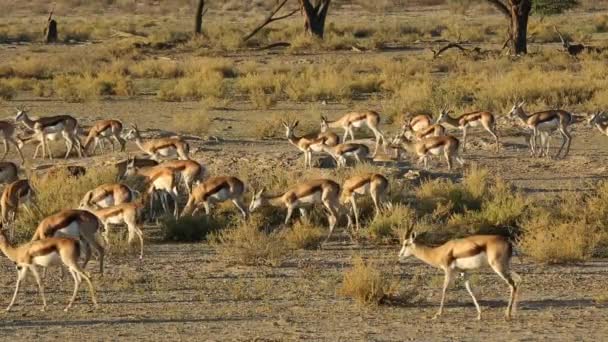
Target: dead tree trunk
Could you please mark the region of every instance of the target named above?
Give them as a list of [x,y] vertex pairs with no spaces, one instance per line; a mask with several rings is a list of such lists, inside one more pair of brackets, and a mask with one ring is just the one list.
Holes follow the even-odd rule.
[[54,9],[52,9],[49,14],[49,16],[47,20],[47,25],[44,32],[45,34],[45,39],[46,43],[54,43],[58,41],[58,34],[57,23],[52,17]]
[[204,14],[203,9],[204,11],[205,1],[203,0],[199,0],[196,8],[195,15],[195,25],[194,30],[195,34],[201,34],[202,32],[203,16]]
[[300,0],[301,9],[304,16],[305,22],[304,24],[306,33],[322,39],[324,34],[325,24],[326,18],[330,4],[331,0]]
[[509,18],[510,22],[509,27],[509,37],[508,42],[510,45],[510,49],[513,54],[527,54],[527,29],[529,16],[532,8],[531,0],[506,0],[506,3],[500,0],[486,0],[493,5],[502,13]]

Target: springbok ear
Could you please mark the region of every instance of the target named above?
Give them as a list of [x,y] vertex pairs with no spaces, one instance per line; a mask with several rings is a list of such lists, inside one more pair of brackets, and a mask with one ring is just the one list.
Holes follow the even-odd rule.
[[322,115],[321,116],[322,121],[327,121],[327,120],[326,116]]
[[411,241],[415,241],[416,237],[417,237],[417,233],[414,231],[412,231],[410,235],[410,239]]
[[289,128],[289,126],[286,122],[282,120],[281,123],[285,128]]
[[293,127],[294,129],[297,125],[298,127],[299,121],[300,120],[296,120],[293,125]]

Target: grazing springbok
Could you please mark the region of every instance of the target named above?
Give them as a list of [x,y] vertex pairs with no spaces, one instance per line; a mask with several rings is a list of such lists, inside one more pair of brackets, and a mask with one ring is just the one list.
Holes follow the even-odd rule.
[[346,167],[347,157],[353,157],[358,163],[362,163],[364,159],[369,158],[369,149],[366,145],[357,143],[343,143],[337,145],[333,147],[323,146],[322,150],[327,153],[336,161],[336,165],[338,168],[342,167]]
[[[32,201],[32,197],[34,196],[34,192],[27,179],[21,179],[13,182],[6,186],[3,191],[0,200],[2,225],[5,227],[10,223],[14,222],[15,218],[17,215],[19,206],[23,206],[26,211],[31,212],[30,208],[28,207]],[[10,225],[9,235],[11,239],[14,237],[14,225]]]
[[[554,158],[559,158],[563,150],[564,152],[562,159],[568,155],[572,138],[567,128],[573,123],[573,117],[570,112],[562,110],[549,110],[538,112],[528,115],[523,108],[525,100],[512,107],[508,116],[518,118],[522,124],[533,132],[530,138],[530,147],[532,156],[536,156],[537,152],[536,144],[536,140],[540,135],[541,141],[540,152],[539,156],[549,156],[549,144],[550,134],[557,129],[562,137],[562,144]],[[543,152],[543,145],[547,149]]]
[[97,253],[99,260],[99,266],[100,274],[103,274],[105,250],[97,241],[96,234],[101,233],[102,223],[98,217],[86,210],[70,209],[66,209],[45,218],[39,223],[35,232],[31,240],[35,241],[53,237],[67,237],[79,240],[84,248],[84,259],[83,268],[86,268],[91,256],[92,249]]
[[94,153],[99,146],[100,150],[103,154],[104,144],[104,140],[109,140],[111,147],[113,153],[114,151],[114,142],[118,143],[121,152],[125,152],[126,142],[121,136],[123,125],[119,120],[102,120],[94,123],[90,129],[83,147],[86,152],[91,143],[93,143],[93,148],[92,153]]
[[105,208],[116,205],[132,202],[135,200],[136,194],[131,188],[124,184],[118,183],[110,183],[108,184],[103,184],[87,192],[82,199],[79,206],[81,209],[90,208]]
[[135,168],[151,167],[160,164],[156,161],[151,159],[141,158],[128,158],[114,164],[117,170],[117,180],[122,180],[126,178],[127,168],[128,164],[132,162]]
[[350,135],[351,140],[355,140],[354,135],[353,128],[359,128],[365,125],[373,132],[376,142],[373,155],[375,157],[377,153],[380,142],[386,147],[386,141],[382,133],[379,128],[380,120],[380,115],[374,111],[364,111],[362,112],[355,112],[347,113],[337,120],[333,121],[328,120],[325,116],[321,116],[321,131],[325,132],[330,128],[340,128],[344,129],[344,134],[343,141],[346,142],[347,136]]
[[456,161],[462,165],[464,165],[464,160],[459,156],[458,151],[459,143],[458,139],[449,135],[441,136],[425,138],[417,142],[413,142],[404,136],[397,136],[392,142],[391,147],[396,148],[400,148],[418,156],[419,157],[418,164],[422,162],[424,163],[424,168],[428,170],[428,158],[432,155],[444,154],[449,170],[452,168],[452,159],[456,159]]
[[467,131],[468,127],[473,127],[482,126],[494,139],[496,144],[495,148],[496,152],[500,150],[499,140],[496,128],[496,121],[494,115],[487,111],[479,111],[462,114],[462,115],[456,118],[451,117],[450,115],[453,111],[445,109],[442,109],[436,123],[444,123],[451,127],[459,129],[462,131],[462,149],[464,153],[466,149]]
[[320,133],[307,135],[299,137],[295,135],[295,129],[298,125],[300,121],[296,120],[291,125],[282,120],[282,124],[286,130],[286,136],[289,142],[301,151],[304,155],[304,168],[308,167],[312,168],[312,152],[322,152],[324,146],[336,146],[339,142],[339,138],[335,133],[329,132],[322,132]]
[[516,273],[510,270],[510,263],[512,255],[512,247],[506,237],[495,235],[476,235],[461,239],[451,240],[438,247],[429,247],[415,241],[416,237],[415,231],[404,239],[399,255],[400,262],[412,255],[430,265],[442,269],[445,275],[440,306],[433,320],[442,314],[447,290],[458,271],[464,279],[465,286],[473,301],[478,314],[477,319],[481,319],[481,309],[471,289],[467,272],[488,265],[510,286],[510,296],[505,315],[506,319],[510,319],[515,306],[518,284],[521,279]]
[[587,121],[589,125],[594,126],[604,135],[608,135],[608,120],[606,120],[605,116],[604,118],[605,112],[599,111],[595,113],[594,113],[588,117]]
[[[369,174],[354,176],[347,179],[342,186],[342,191],[340,201],[343,205],[350,204],[355,218],[356,229],[358,232],[360,228],[359,221],[359,214],[356,202],[356,196],[369,194],[373,202],[375,209],[375,216],[379,215],[381,209],[380,208],[388,192],[389,188],[388,179],[383,175],[375,173],[376,174]],[[352,221],[350,215],[348,216],[349,224],[347,225],[352,226]]]
[[[419,114],[413,116],[408,120],[405,118],[402,127],[402,131],[410,130],[415,133],[427,128],[433,124],[432,116],[425,114]],[[410,116],[407,113],[405,117]]]
[[189,145],[186,141],[179,137],[159,138],[155,138],[144,141],[142,139],[139,131],[136,125],[131,125],[131,128],[126,135],[126,138],[134,140],[139,149],[148,155],[154,160],[159,161],[161,157],[169,157],[176,156],[181,160],[185,160],[189,159]]
[[249,209],[250,213],[263,206],[286,207],[287,213],[285,220],[285,225],[289,224],[294,209],[299,209],[303,218],[307,216],[306,208],[319,203],[323,205],[327,210],[327,215],[329,226],[329,233],[325,241],[329,239],[337,222],[340,210],[339,198],[340,188],[340,184],[328,179],[317,179],[296,184],[296,185],[284,193],[275,195],[266,195],[264,188],[257,192],[254,192]]
[[135,203],[124,203],[97,209],[93,206],[88,206],[84,208],[88,210],[98,218],[101,222],[103,224],[104,230],[102,235],[107,246],[110,246],[109,236],[110,232],[110,224],[123,224],[127,226],[128,236],[128,244],[132,243],[136,234],[140,242],[140,252],[139,259],[143,259],[143,252],[144,246],[143,233],[141,229],[142,217],[141,212],[144,206],[143,202],[139,203],[133,202]]
[[15,163],[11,162],[0,162],[0,184],[9,184],[17,180],[18,180],[18,176],[19,168]]
[[134,159],[129,159],[131,160],[127,163],[126,176],[136,176],[141,177],[147,182],[147,188],[144,195],[150,196],[150,212],[154,217],[154,200],[155,194],[159,195],[161,204],[163,208],[164,212],[169,212],[169,207],[167,199],[167,196],[171,197],[174,205],[173,215],[177,218],[179,213],[179,208],[177,186],[174,172],[172,169],[158,166],[142,167],[137,166]]
[[70,238],[47,238],[40,240],[28,242],[22,245],[15,247],[11,245],[1,229],[0,232],[0,248],[7,258],[16,264],[17,272],[18,276],[14,293],[10,303],[5,311],[10,311],[14,304],[22,282],[26,277],[29,270],[32,273],[37,283],[39,292],[41,296],[43,304],[42,311],[46,310],[47,304],[44,292],[44,285],[37,268],[38,266],[45,267],[62,263],[67,267],[74,280],[74,288],[72,296],[64,311],[68,311],[72,306],[77,294],[82,278],[87,282],[93,304],[97,308],[98,306],[94,288],[89,276],[78,263],[80,252],[80,245],[78,241]]
[[22,163],[24,162],[24,158],[20,147],[14,137],[15,131],[15,125],[9,121],[0,120],[0,137],[4,144],[4,152],[0,160],[4,160],[10,149],[9,144],[12,144],[17,150],[21,159]]
[[15,122],[21,122],[27,128],[33,131],[40,143],[39,144],[42,148],[43,159],[45,158],[45,154],[48,150],[50,160],[54,158],[46,141],[50,139],[55,140],[60,134],[65,141],[67,150],[64,159],[68,157],[73,148],[75,147],[80,158],[83,156],[83,150],[79,139],[77,135],[78,123],[74,117],[69,115],[60,115],[40,118],[35,120],[31,119],[25,110],[21,109],[17,109],[17,114],[15,118]]
[[205,175],[205,168],[199,163],[193,160],[189,159],[187,160],[174,160],[163,162],[159,167],[171,169],[183,182],[188,194],[192,192],[193,185],[197,182],[202,181]]
[[231,200],[239,210],[245,219],[247,216],[247,211],[246,207],[243,203],[243,198],[245,191],[245,185],[241,180],[235,177],[227,176],[211,177],[193,188],[190,194],[188,201],[181,215],[194,215],[203,207],[208,216],[211,210],[210,206],[215,203]]

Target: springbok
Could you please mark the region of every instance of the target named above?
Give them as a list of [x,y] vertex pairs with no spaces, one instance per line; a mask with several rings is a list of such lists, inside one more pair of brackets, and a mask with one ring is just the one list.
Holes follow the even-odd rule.
[[245,185],[241,180],[235,177],[227,176],[211,177],[193,188],[190,194],[188,201],[182,212],[182,216],[187,215],[195,215],[202,206],[208,216],[211,210],[210,205],[215,203],[231,200],[245,218],[247,217],[247,211],[246,207],[243,203],[243,198],[245,190]]
[[81,209],[90,208],[104,208],[134,201],[136,196],[135,191],[128,187],[127,185],[119,183],[111,183],[107,184],[103,184],[87,192],[82,199],[79,206]]
[[301,151],[304,155],[304,168],[308,167],[312,168],[312,152],[322,152],[324,146],[336,146],[339,142],[339,138],[335,133],[329,132],[323,132],[316,134],[312,134],[299,137],[295,135],[295,129],[300,122],[297,120],[290,124],[289,124],[282,120],[282,124],[286,130],[286,136],[289,142]]
[[[562,159],[568,155],[571,143],[571,136],[568,130],[569,125],[573,123],[573,117],[570,112],[562,110],[549,110],[538,112],[528,115],[523,108],[525,100],[512,107],[509,116],[518,118],[525,127],[532,130],[532,134],[530,138],[530,143],[531,155],[536,156],[536,138],[540,135],[541,141],[540,152],[539,156],[549,156],[549,143],[550,135],[553,131],[558,130],[562,137],[562,144],[554,158],[559,158],[563,150],[564,152]],[[543,145],[547,149],[543,154]]]
[[78,241],[70,238],[48,238],[29,242],[14,248],[9,242],[1,229],[0,232],[0,249],[10,260],[16,264],[17,272],[18,276],[14,293],[10,303],[5,311],[10,311],[14,304],[20,288],[21,283],[26,277],[29,270],[32,273],[37,283],[39,292],[41,296],[43,304],[42,311],[46,310],[47,304],[44,292],[44,284],[37,270],[37,266],[46,267],[62,263],[67,267],[74,280],[74,288],[72,296],[64,311],[68,311],[72,306],[77,294],[82,278],[87,282],[94,307],[98,307],[95,290],[89,276],[78,264],[78,259],[80,255],[80,246]]
[[159,195],[162,207],[165,212],[169,212],[169,208],[166,195],[171,197],[174,204],[173,216],[177,218],[179,213],[179,208],[177,186],[175,178],[175,174],[172,169],[158,166],[144,167],[138,167],[135,162],[135,159],[132,159],[127,163],[126,176],[138,176],[143,178],[147,184],[146,195],[150,196],[150,213],[154,215],[154,198],[155,194]]
[[18,176],[19,168],[15,163],[11,162],[0,162],[0,184],[9,184],[17,180],[18,180]]
[[322,150],[327,153],[336,161],[336,165],[338,168],[342,167],[346,167],[346,157],[353,157],[358,163],[362,163],[364,159],[369,158],[369,149],[366,145],[357,143],[343,143],[335,146],[334,147],[322,146]]
[[173,170],[175,174],[179,176],[183,182],[188,194],[192,192],[193,185],[197,182],[202,181],[205,175],[205,168],[199,163],[193,160],[190,159],[186,160],[172,160],[163,162],[159,167],[166,168]]
[[[383,175],[375,173],[376,174],[369,174],[354,176],[347,179],[342,186],[342,191],[340,201],[343,205],[350,203],[355,219],[356,229],[358,232],[360,228],[359,221],[359,214],[356,202],[356,195],[362,195],[369,194],[372,199],[375,209],[375,216],[379,215],[380,211],[380,206],[382,205],[389,188],[388,179]],[[349,214],[348,218],[350,227],[352,223]]]
[[[419,114],[413,116],[408,121],[406,117],[402,126],[402,131],[410,130],[415,133],[427,128],[433,124],[432,117],[426,114]],[[406,116],[410,116],[407,113]]]
[[359,128],[365,125],[373,132],[376,142],[373,155],[375,157],[377,153],[380,142],[386,147],[386,142],[384,136],[379,128],[380,120],[380,115],[374,111],[364,111],[362,112],[355,112],[347,113],[337,120],[333,121],[328,120],[325,116],[321,116],[321,131],[325,132],[330,128],[344,128],[344,134],[343,141],[346,142],[347,136],[350,135],[352,141],[354,139],[353,128]]
[[114,166],[117,170],[117,180],[123,180],[126,178],[127,168],[128,164],[132,162],[135,168],[152,167],[160,164],[156,161],[151,159],[133,158],[128,158],[114,164]]
[[[0,200],[2,225],[6,227],[10,223],[14,222],[15,218],[17,215],[19,206],[23,206],[26,211],[31,212],[30,208],[28,206],[31,202],[34,192],[27,179],[21,179],[13,182],[6,186],[3,191]],[[11,239],[14,237],[14,225],[10,225],[9,235]]]
[[329,233],[325,241],[329,239],[337,222],[340,210],[339,198],[340,188],[340,184],[328,179],[317,179],[296,184],[296,185],[284,193],[275,195],[266,195],[264,187],[259,192],[254,192],[249,209],[250,213],[263,206],[286,207],[287,213],[285,220],[285,225],[289,224],[294,209],[299,209],[302,217],[306,217],[307,213],[306,208],[319,203],[323,205],[327,210],[327,215],[329,226]]
[[443,153],[450,171],[452,167],[452,159],[456,159],[456,161],[462,165],[464,165],[464,160],[458,155],[459,139],[449,135],[426,138],[416,142],[412,142],[404,136],[399,136],[394,139],[391,145],[394,148],[400,148],[418,156],[419,157],[418,164],[422,162],[424,163],[424,168],[428,170],[428,159],[430,155],[438,155]]
[[133,139],[140,150],[149,155],[152,160],[159,161],[161,157],[166,157],[177,156],[181,160],[185,160],[189,159],[189,145],[186,141],[179,137],[161,138],[155,138],[144,141],[142,139],[139,131],[136,125],[131,125],[131,129],[127,132],[126,137],[128,139]]
[[15,129],[15,125],[12,123],[7,121],[1,120],[0,123],[0,137],[4,144],[4,152],[0,160],[4,160],[10,149],[9,144],[12,144],[17,150],[21,159],[22,163],[24,162],[24,158],[20,147],[17,142],[14,138]]
[[462,141],[463,153],[466,149],[467,131],[468,127],[473,127],[482,126],[494,138],[496,146],[494,150],[499,151],[500,148],[498,135],[496,129],[496,121],[494,115],[487,111],[479,111],[462,114],[460,117],[454,118],[450,116],[451,110],[442,109],[436,123],[443,123],[454,128],[460,129],[462,132]]
[[90,129],[83,147],[86,152],[91,143],[93,143],[93,148],[92,152],[94,154],[99,145],[101,151],[103,152],[104,146],[103,140],[109,140],[111,147],[113,153],[114,151],[114,142],[118,143],[121,152],[125,152],[126,142],[121,136],[123,125],[119,120],[102,120],[94,123]]
[[505,315],[506,319],[510,319],[515,306],[518,284],[521,279],[516,273],[510,270],[510,263],[512,255],[512,247],[506,237],[495,235],[476,235],[461,239],[451,240],[438,247],[429,247],[415,241],[417,233],[411,232],[404,240],[399,255],[400,262],[412,255],[430,265],[442,269],[445,275],[440,306],[433,320],[442,314],[447,290],[458,271],[464,279],[465,286],[473,301],[478,314],[477,319],[481,319],[481,310],[476,298],[472,292],[467,272],[488,265],[510,286],[510,296]]
[[605,112],[599,111],[595,113],[594,113],[588,117],[587,121],[589,125],[594,126],[604,135],[608,135],[608,120],[606,120],[605,116],[604,118]]
[[47,142],[49,135],[60,135],[65,139],[67,151],[64,158],[66,160],[75,145],[79,157],[82,157],[83,153],[81,144],[77,135],[78,123],[74,117],[69,115],[60,115],[40,118],[35,120],[31,119],[25,110],[21,109],[17,109],[17,114],[15,118],[15,122],[20,122],[27,128],[34,131],[34,134],[38,136],[39,141],[42,148],[43,159],[45,158],[45,154],[48,150],[50,160],[54,158],[53,157]]
[[103,275],[105,249],[97,242],[96,234],[101,232],[102,225],[100,219],[96,216],[88,211],[75,209],[66,209],[45,218],[39,223],[33,235],[31,241],[35,241],[55,237],[69,237],[81,241],[84,248],[84,259],[83,268],[86,268],[91,256],[91,249],[95,250],[99,259],[99,273]]

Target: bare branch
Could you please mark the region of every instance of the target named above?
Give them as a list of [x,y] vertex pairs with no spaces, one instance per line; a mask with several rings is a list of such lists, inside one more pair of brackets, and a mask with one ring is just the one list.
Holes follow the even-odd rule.
[[511,15],[510,11],[506,4],[499,0],[487,0],[488,2],[496,8],[507,17],[510,17]]
[[297,13],[299,9],[294,10],[282,16],[274,17],[281,8],[286,4],[288,0],[283,0],[278,3],[272,11],[266,17],[262,23],[253,29],[250,33],[243,37],[243,41],[247,41],[252,37],[264,27],[274,21],[281,20],[289,17]]

